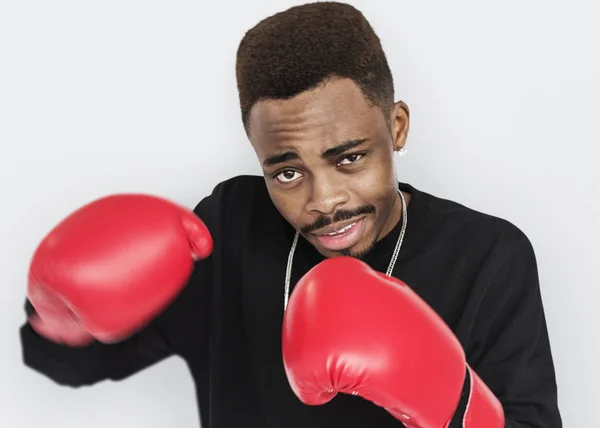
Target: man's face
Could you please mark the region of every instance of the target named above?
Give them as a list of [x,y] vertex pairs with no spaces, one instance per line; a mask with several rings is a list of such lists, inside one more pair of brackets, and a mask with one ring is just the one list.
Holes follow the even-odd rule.
[[333,79],[315,89],[286,100],[261,100],[253,107],[249,119],[249,138],[261,163],[270,197],[281,214],[292,225],[325,257],[347,255],[362,258],[372,249],[374,243],[390,231],[399,219],[401,210],[398,195],[393,153],[404,145],[408,128],[407,107],[401,103],[395,104],[390,120],[386,120],[380,108],[369,104],[356,84],[348,79]]

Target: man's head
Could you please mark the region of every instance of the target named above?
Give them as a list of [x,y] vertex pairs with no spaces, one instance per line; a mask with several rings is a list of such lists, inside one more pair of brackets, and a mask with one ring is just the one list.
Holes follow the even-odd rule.
[[408,108],[402,102],[394,103],[393,80],[379,39],[362,14],[351,6],[340,3],[314,3],[292,8],[263,20],[246,34],[239,47],[237,59],[237,80],[244,126],[261,164],[270,196],[282,215],[325,256],[348,255],[363,257],[398,221],[400,212],[393,153],[405,145],[408,128]]

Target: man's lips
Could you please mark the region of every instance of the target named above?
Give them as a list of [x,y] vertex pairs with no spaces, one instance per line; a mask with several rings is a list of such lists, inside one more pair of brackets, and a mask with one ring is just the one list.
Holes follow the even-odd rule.
[[[363,233],[365,222],[366,222],[364,217],[357,220],[336,224],[335,227],[328,227],[319,231],[320,234],[315,234],[316,238],[323,247],[330,251],[338,251],[346,249],[356,244],[360,239]],[[330,230],[329,234],[324,234],[324,232]]]
[[365,217],[356,218],[334,224],[318,230],[311,233],[318,236],[336,234],[342,231],[346,227],[355,223],[363,219]]

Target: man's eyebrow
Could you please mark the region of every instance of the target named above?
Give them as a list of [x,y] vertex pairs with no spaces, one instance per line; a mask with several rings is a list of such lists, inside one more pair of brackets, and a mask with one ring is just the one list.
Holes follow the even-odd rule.
[[299,157],[297,153],[293,151],[288,151],[283,153],[267,157],[263,162],[263,166],[272,166],[292,160],[298,159]]
[[[347,151],[363,144],[369,140],[366,137],[361,139],[357,139],[345,141],[338,145],[324,151],[321,156],[325,159],[338,156]],[[298,153],[294,151],[287,151],[282,153],[270,156],[265,159],[262,164],[266,167],[270,167],[287,161],[299,159]]]
[[359,146],[363,144],[369,140],[367,138],[358,139],[350,140],[344,142],[332,148],[328,149],[321,154],[322,158],[327,159],[325,158],[335,157],[340,155],[346,151]]

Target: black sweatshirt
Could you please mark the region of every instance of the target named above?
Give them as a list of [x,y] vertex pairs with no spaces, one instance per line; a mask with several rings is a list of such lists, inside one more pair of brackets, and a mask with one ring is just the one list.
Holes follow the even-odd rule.
[[[202,428],[348,428],[381,427],[400,428],[401,424],[383,409],[359,397],[341,394],[324,406],[306,406],[297,399],[288,385],[282,361],[281,336],[286,262],[295,231],[273,206],[262,177],[240,176],[221,183],[196,206],[195,213],[207,223],[216,244],[211,258],[197,263],[187,286],[170,306],[138,334],[117,344],[107,345],[98,343],[79,349],[54,344],[37,335],[27,323],[22,326],[21,334],[24,364],[61,384],[72,386],[90,385],[107,379],[121,380],[175,354],[186,361],[194,378]],[[465,351],[468,362],[503,404],[508,427],[558,428],[562,425],[557,403],[557,385],[540,291],[535,255],[530,241],[518,228],[506,221],[431,195],[401,182],[399,188],[411,194],[406,234],[393,274],[405,282],[439,314],[457,336]],[[401,221],[381,240],[365,261],[376,270],[385,272],[398,237]],[[292,284],[324,258],[302,237],[294,257]]]

